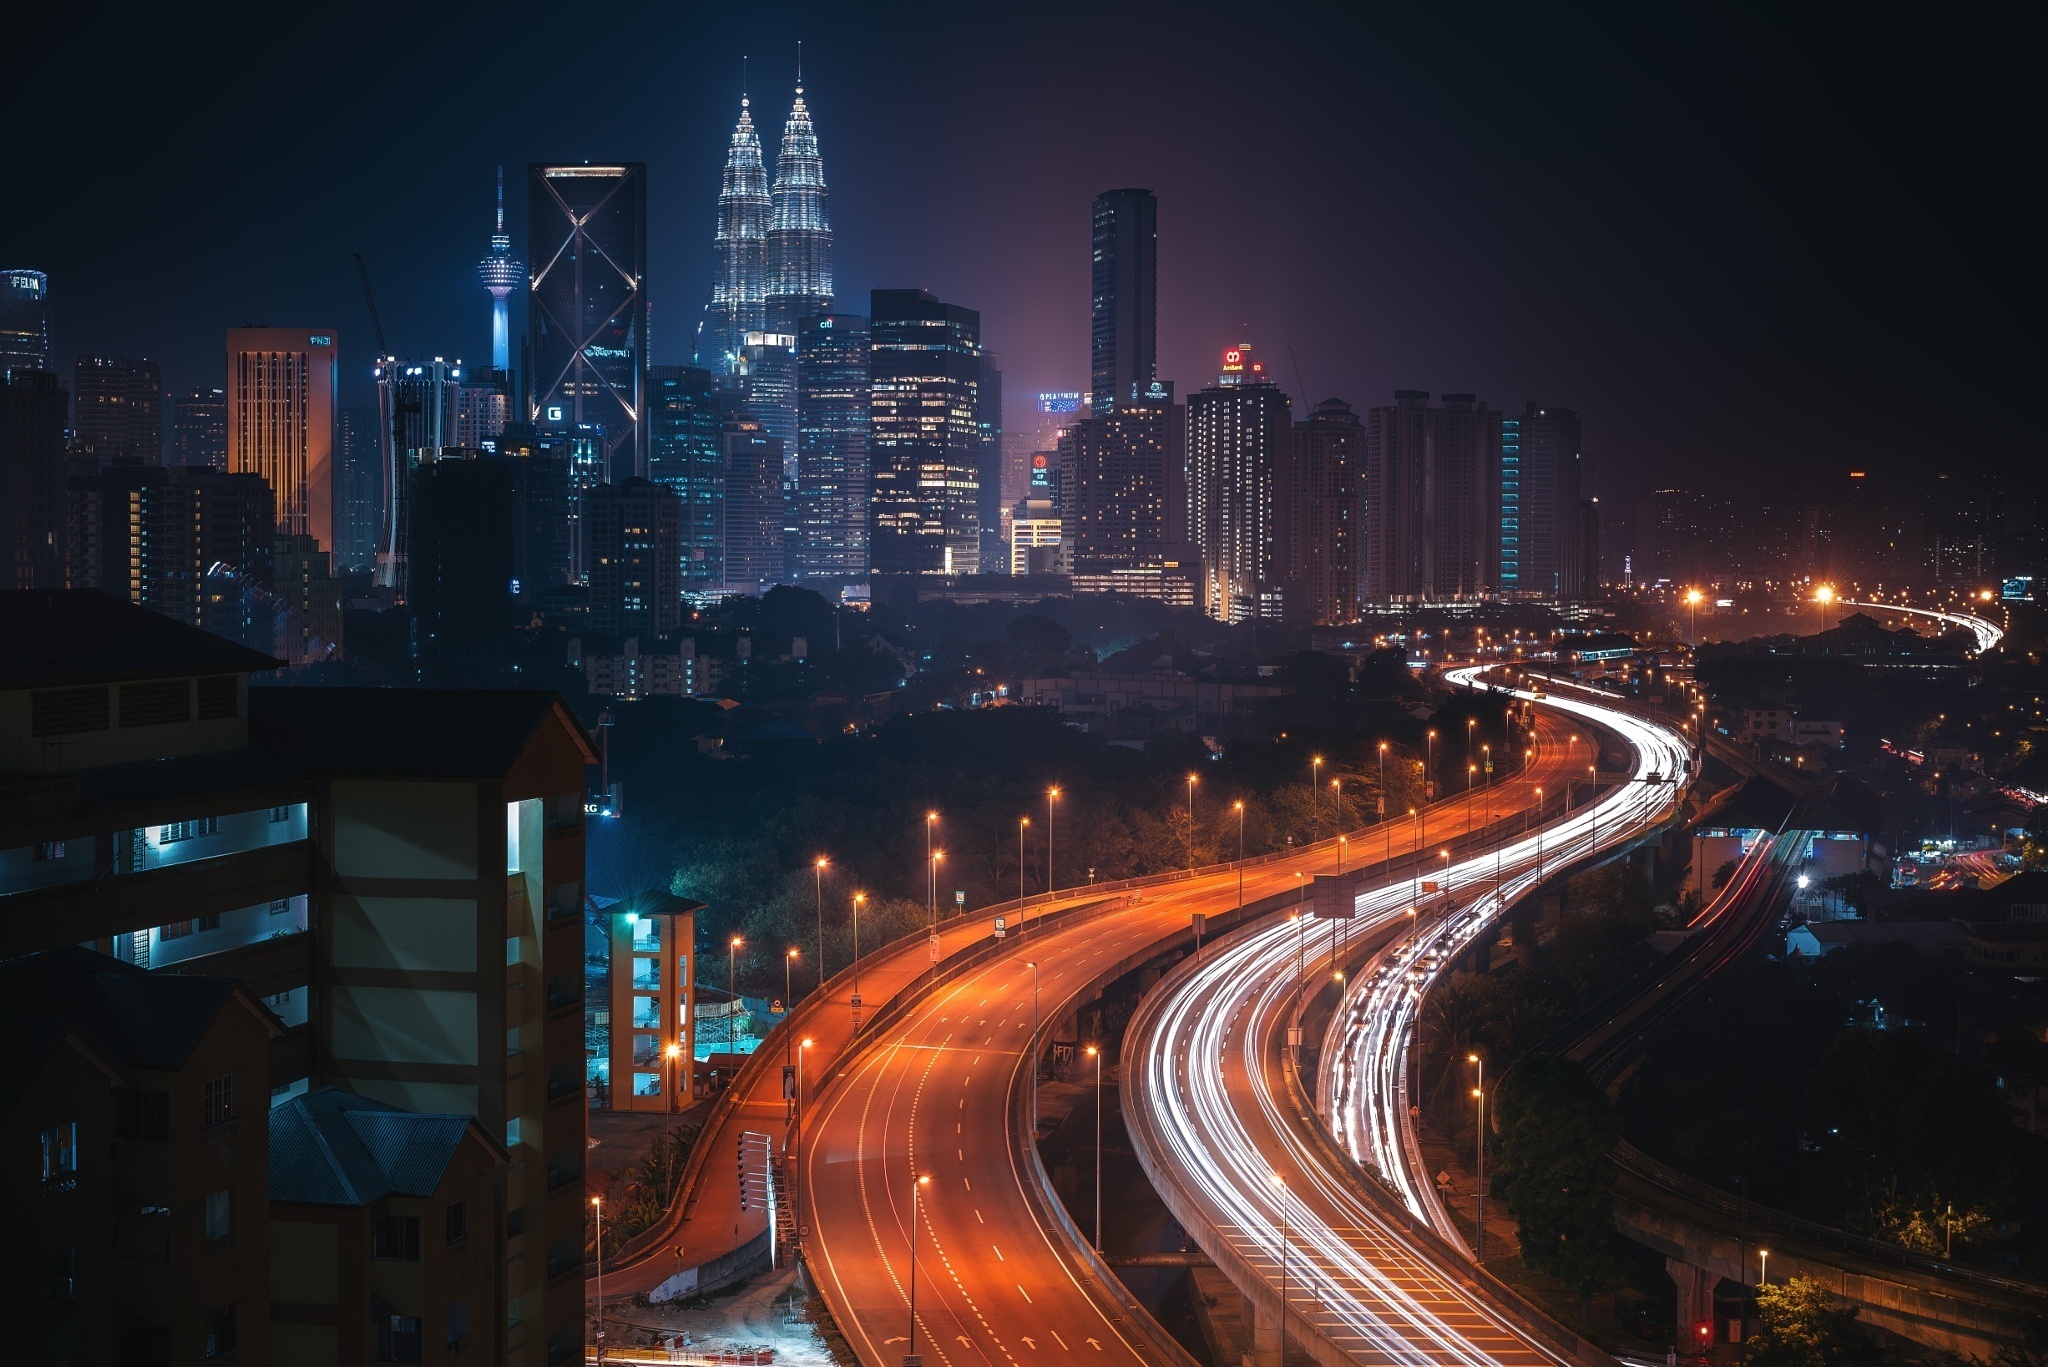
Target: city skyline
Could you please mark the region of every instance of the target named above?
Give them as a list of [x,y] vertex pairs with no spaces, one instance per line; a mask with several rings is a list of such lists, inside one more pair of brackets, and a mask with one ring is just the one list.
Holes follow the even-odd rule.
[[[1811,77],[1841,110],[1876,121],[1857,133],[1804,95],[1717,124],[1713,147],[1671,106],[1707,83],[1709,53],[1772,77],[1783,57],[1727,52],[1734,36],[1701,30],[1702,55],[1675,56],[1677,28],[1522,34],[1507,17],[1465,34],[1490,49],[1529,39],[1529,68],[1568,52],[1587,73],[1621,71],[1600,109],[1533,90],[1534,72],[1515,66],[1492,94],[1425,53],[1430,22],[1387,20],[1375,31],[1317,22],[1314,30],[1376,36],[1332,94],[1282,94],[1278,68],[1256,63],[1243,75],[1242,117],[1198,115],[1193,93],[1218,71],[1188,33],[1166,32],[1137,80],[1073,113],[1039,99],[1053,80],[1088,81],[1097,59],[1055,78],[1033,33],[979,20],[1002,43],[906,34],[933,79],[915,87],[864,80],[881,26],[799,11],[777,26],[711,25],[654,94],[625,94],[566,139],[542,117],[506,107],[431,186],[397,169],[412,212],[387,222],[371,216],[363,152],[323,132],[301,148],[260,210],[202,236],[176,221],[153,249],[192,264],[143,301],[90,263],[110,258],[111,240],[97,221],[61,237],[31,222],[3,246],[9,265],[49,270],[58,366],[92,352],[158,358],[169,393],[216,381],[207,364],[218,328],[249,320],[332,320],[341,338],[344,404],[364,401],[374,349],[349,253],[364,251],[395,351],[484,361],[491,341],[475,289],[476,223],[500,162],[642,157],[649,163],[649,362],[686,362],[709,289],[714,202],[744,55],[758,100],[794,87],[796,38],[810,40],[804,87],[831,173],[836,296],[918,285],[977,306],[1016,395],[1087,388],[1088,201],[1111,185],[1147,185],[1160,204],[1158,375],[1192,393],[1224,344],[1252,340],[1301,410],[1334,396],[1363,409],[1406,387],[1483,393],[1508,412],[1533,399],[1584,413],[1590,491],[1625,498],[1687,480],[1718,492],[1795,460],[1822,476],[1850,463],[1895,473],[1924,458],[2015,467],[2029,440],[2017,419],[1977,407],[1953,430],[1937,419],[1942,391],[2018,379],[2018,353],[1956,273],[2001,270],[1999,228],[1967,252],[1901,253],[1959,231],[1908,205],[1891,225],[1844,225],[1849,172],[1883,158],[1888,114],[1846,53],[1816,61]],[[1390,205],[1361,169],[1388,158],[1426,166],[1439,208]],[[890,155],[911,125],[972,98],[978,118],[921,129],[925,153],[906,161]],[[1515,187],[1513,221],[1493,229],[1456,210],[1505,182]],[[1795,174],[1786,157],[1817,143],[1837,148],[1841,169]],[[1260,187],[1299,181],[1311,165],[1338,168],[1333,184],[1275,198]],[[1517,151],[1538,141],[1572,151],[1550,170],[1522,168]],[[1968,177],[1968,148],[1940,179],[1970,197],[2003,193]],[[1864,34],[1853,45],[1881,69],[1904,58],[1888,37]],[[428,27],[411,62],[453,49],[457,33]],[[27,168],[30,188],[67,177],[37,156]],[[515,175],[507,222],[527,221]],[[137,95],[159,79],[137,53]],[[1624,175],[1639,142],[1661,153]]]

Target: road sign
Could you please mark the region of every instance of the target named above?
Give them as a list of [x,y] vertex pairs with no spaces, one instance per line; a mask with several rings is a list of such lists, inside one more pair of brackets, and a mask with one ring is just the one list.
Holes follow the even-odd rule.
[[807,1223],[798,1225],[798,1236],[800,1240],[807,1239],[810,1235],[810,1229]]
[[994,935],[996,939],[1004,939],[1007,935],[1007,919],[1005,914],[996,914],[993,919]]
[[964,907],[966,900],[966,894],[964,890],[955,890],[954,895],[956,906]]
[[857,1010],[861,1008],[863,1004],[863,997],[858,993],[854,993],[851,997],[850,1002],[853,1009]]
[[1192,914],[1192,926],[1193,932],[1198,938],[1206,932],[1206,913],[1198,911]]
[[773,999],[771,1002],[771,1015],[779,1015],[784,1014],[785,1008],[781,999]]
[[937,963],[940,957],[940,937],[934,934],[929,937],[928,944],[929,959],[933,964]]

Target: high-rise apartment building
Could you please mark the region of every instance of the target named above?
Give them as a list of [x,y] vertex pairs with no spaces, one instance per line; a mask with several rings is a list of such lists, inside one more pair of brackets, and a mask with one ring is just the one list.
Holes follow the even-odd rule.
[[798,443],[798,384],[795,334],[779,332],[748,332],[742,345],[736,373],[729,384],[745,410],[771,436],[781,442],[785,460],[784,480],[795,480]]
[[800,536],[796,570],[802,580],[852,580],[864,577],[868,569],[868,517],[870,398],[870,341],[867,319],[858,315],[825,313],[803,319],[797,331],[799,401],[796,518]]
[[818,142],[799,80],[777,161],[766,247],[767,278],[766,295],[767,330],[792,335],[804,319],[831,311],[833,300],[832,237],[827,204],[827,192]]
[[169,463],[190,468],[207,467],[223,470],[227,469],[226,407],[225,391],[219,387],[201,386],[172,401],[172,442]]
[[502,430],[512,418],[513,406],[509,372],[497,370],[488,372],[469,371],[461,375],[457,391],[454,444],[467,450],[495,452]]
[[479,276],[492,301],[492,367],[503,376],[510,372],[509,295],[527,284],[526,266],[511,254],[510,238],[505,228],[503,166],[497,168],[497,201],[495,230],[491,238],[489,254],[478,264]]
[[241,328],[228,331],[226,364],[228,470],[261,475],[272,487],[280,533],[313,536],[323,548],[334,545],[333,469],[338,383],[336,336],[331,329]]
[[511,668],[515,516],[511,472],[506,461],[453,457],[421,464],[411,471],[405,560],[414,663],[420,682],[436,686],[487,687],[510,682]]
[[333,561],[339,570],[356,573],[376,567],[384,494],[384,432],[378,407],[352,406],[340,409],[338,454],[335,467],[335,505],[336,541]]
[[786,566],[783,535],[786,518],[782,443],[752,417],[742,416],[727,420],[721,434],[724,462],[723,532],[722,565],[727,592],[757,594],[783,579]]
[[1225,349],[1219,381],[1190,397],[1187,403],[1188,534],[1200,551],[1203,580],[1200,604],[1210,617],[1231,622],[1281,616],[1283,600],[1274,558],[1276,475],[1291,450],[1288,396],[1273,383],[1245,345]]
[[747,333],[767,330],[766,293],[767,288],[766,245],[772,207],[760,140],[752,120],[747,99],[743,97],[740,117],[730,138],[719,198],[715,244],[716,260],[711,296],[697,335],[695,363],[721,376],[735,373]]
[[162,383],[160,367],[155,360],[108,355],[82,355],[76,358],[74,373],[75,435],[102,465],[114,462],[162,465],[163,447]]
[[456,447],[462,383],[462,363],[439,358],[416,364],[381,357],[374,372],[378,398],[378,429],[383,439],[381,511],[384,519],[377,556],[378,582],[406,596],[405,558],[413,471],[438,459],[444,451]]
[[266,654],[277,645],[277,602],[274,595],[275,504],[270,485],[259,476],[198,468],[150,466],[123,463],[70,479],[67,582],[73,588],[94,588]]
[[986,351],[982,353],[976,404],[977,452],[976,456],[977,514],[980,542],[979,563],[995,573],[1008,562],[1001,494],[1003,455],[1003,389],[999,355]]
[[681,502],[679,540],[682,589],[686,592],[715,592],[723,586],[723,542],[724,456],[721,438],[725,415],[713,372],[696,366],[657,366],[650,369],[648,384],[649,479],[675,493]]
[[1596,497],[1580,501],[1577,528],[1578,554],[1576,583],[1567,586],[1567,596],[1582,601],[1601,598],[1605,587],[1600,499]]
[[1317,403],[1306,419],[1293,425],[1289,457],[1276,484],[1276,549],[1288,617],[1321,625],[1346,624],[1358,619],[1361,538],[1363,532],[1365,427],[1355,412],[1342,400],[1330,399]]
[[873,290],[871,297],[871,448],[870,559],[874,572],[897,574],[961,574],[978,572],[980,551],[978,470],[980,453],[979,404],[981,356],[979,312],[940,301],[922,289]]
[[1483,596],[1498,590],[1501,539],[1501,415],[1467,394],[1445,394],[1440,407],[1431,407],[1427,391],[1396,390],[1394,404],[1366,411],[1365,484],[1366,519],[1365,596],[1374,601],[1442,602]]
[[52,371],[54,359],[51,336],[48,275],[42,271],[26,269],[0,269],[0,376],[14,370]]
[[[93,591],[0,595],[0,636],[23,645],[0,660],[0,709],[37,722],[0,738],[0,770],[36,777],[36,801],[0,804],[0,849],[39,848],[45,857],[0,863],[0,961],[8,961],[0,1017],[69,1021],[85,1052],[55,1053],[72,1088],[98,1078],[97,1105],[49,1112],[42,1126],[78,1121],[79,1198],[41,1192],[33,1229],[51,1254],[77,1249],[78,1323],[118,1349],[86,1360],[208,1361],[308,1362],[389,1359],[458,1343],[482,1359],[538,1367],[573,1359],[584,1346],[583,773],[598,755],[558,698],[546,692],[247,687],[244,676],[277,662]],[[500,1154],[482,1174],[495,1195],[452,1220],[435,1208],[419,1234],[499,1269],[487,1301],[458,1305],[428,1254],[415,1266],[372,1258],[269,1204],[303,1169],[264,1171],[295,1118],[270,1106],[333,1087],[376,1102],[387,1158],[408,1131],[391,1109],[473,1119]],[[323,1274],[339,1280],[333,1305],[374,1307],[378,1319],[342,1324],[310,1294]],[[42,1073],[15,1101],[41,1105],[59,1096]],[[383,1213],[403,1220],[417,1198],[399,1191]],[[108,779],[147,769],[147,785]]]
[[1094,412],[1099,416],[1145,392],[1156,377],[1156,308],[1157,200],[1149,190],[1131,188],[1109,191],[1094,199],[1092,215],[1090,381]]
[[1169,400],[1149,407],[1127,402],[1064,428],[1058,442],[1060,511],[1063,539],[1069,543],[1071,571],[1077,575],[1159,566],[1167,554],[1169,539],[1169,449],[1172,444],[1171,424],[1180,413]]
[[1582,597],[1581,537],[1577,528],[1582,470],[1579,417],[1573,410],[1540,407],[1531,401],[1523,414],[1501,417],[1498,495],[1498,584],[1501,594],[1553,602]]
[[529,293],[529,422],[544,428],[601,427],[606,479],[645,474],[646,446],[643,415],[647,325],[646,169],[644,164],[570,165],[535,163],[529,173],[529,250],[535,258]]
[[66,522],[65,434],[70,398],[55,375],[44,370],[17,368],[0,371],[0,589],[54,589],[64,586],[66,567],[65,527]]
[[673,491],[645,479],[631,478],[616,483],[597,486],[584,494],[584,518],[590,545],[590,629],[619,637],[670,635],[682,627],[681,538],[682,502]]

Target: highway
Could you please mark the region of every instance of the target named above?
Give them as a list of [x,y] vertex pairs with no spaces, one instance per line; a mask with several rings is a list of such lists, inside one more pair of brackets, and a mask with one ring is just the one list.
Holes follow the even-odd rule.
[[[1551,695],[1544,709],[1619,732],[1634,752],[1628,780],[1541,830],[1454,860],[1440,893],[1410,922],[1413,885],[1403,880],[1359,895],[1356,910],[1376,948],[1345,991],[1334,1036],[1340,1046],[1326,1112],[1340,1141],[1361,1165],[1377,1169],[1411,1214],[1406,1220],[1387,1203],[1368,1200],[1311,1135],[1286,1040],[1303,984],[1333,972],[1327,952],[1297,924],[1278,923],[1240,931],[1198,965],[1182,964],[1146,998],[1126,1035],[1123,1109],[1141,1161],[1170,1209],[1200,1244],[1270,1315],[1283,1307],[1287,1332],[1321,1360],[1420,1364],[1565,1362],[1578,1348],[1503,1295],[1473,1285],[1473,1272],[1436,1240],[1415,1237],[1408,1220],[1441,1217],[1407,1153],[1405,1049],[1427,983],[1497,914],[1561,864],[1635,838],[1668,816],[1675,795],[1671,778],[1688,774],[1686,743],[1676,728],[1593,700]],[[1479,670],[1454,673],[1456,681],[1476,681]]]
[[[1227,866],[1149,888],[1040,931],[928,992],[833,1070],[806,1110],[798,1183],[810,1269],[842,1332],[869,1367],[889,1367],[911,1347],[910,1294],[915,1285],[918,1354],[950,1366],[1080,1359],[1153,1362],[1172,1355],[1150,1336],[1159,1332],[1092,1273],[1072,1235],[1039,1204],[1027,1122],[1034,1013],[1043,1043],[1053,1022],[1108,982],[1157,956],[1186,934],[1193,911],[1220,917],[1239,906],[1238,870]],[[1570,738],[1586,729],[1561,715],[1539,714],[1536,759],[1521,775],[1493,786],[1483,807],[1459,794],[1432,805],[1424,833],[1426,851],[1457,840],[1470,814],[1483,827],[1489,812],[1519,812],[1542,784],[1554,799],[1587,752]],[[1244,903],[1284,897],[1314,874],[1336,870],[1336,841],[1327,841],[1301,855],[1244,869]],[[1415,848],[1414,825],[1404,819],[1351,834],[1349,850],[1402,858]]]
[[1844,607],[1864,609],[1876,612],[1901,613],[1938,620],[1953,628],[1969,630],[1975,639],[1977,653],[1984,654],[1997,647],[2004,634],[2004,630],[1988,620],[1967,614],[1948,613],[1935,610],[1880,603],[1839,600]]

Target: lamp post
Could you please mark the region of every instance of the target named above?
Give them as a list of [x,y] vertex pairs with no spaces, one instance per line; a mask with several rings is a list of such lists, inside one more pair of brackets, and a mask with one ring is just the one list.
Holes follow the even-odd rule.
[[[935,867],[935,843],[934,830],[939,814],[934,810],[927,812],[926,819],[927,847],[927,860],[928,870]],[[928,877],[928,925],[935,930],[935,878]]]
[[936,871],[944,856],[944,850],[934,850],[931,855],[928,870],[928,933],[936,937]]
[[1467,740],[1468,766],[1471,762],[1477,721],[1477,717],[1469,717],[1467,721]]
[[1331,786],[1333,790],[1333,821],[1336,829],[1341,832],[1345,829],[1346,824],[1342,799],[1341,776],[1333,776]]
[[[793,1020],[794,1011],[793,1006],[792,971],[794,961],[799,957],[799,950],[793,946],[785,952],[785,989],[784,1010],[788,1019]],[[785,1064],[792,1062],[791,1053],[794,1044],[786,1037],[785,1042]]]
[[1320,755],[1312,757],[1311,768],[1312,824],[1312,844],[1319,840],[1319,772],[1323,759]]
[[864,893],[856,891],[851,898],[853,941],[853,964],[852,997],[857,1003],[860,992],[858,972],[860,959],[859,952],[858,930],[861,905],[866,899]]
[[1476,1200],[1476,1223],[1477,1231],[1476,1252],[1477,1260],[1483,1264],[1485,1248],[1485,1101],[1483,1081],[1484,1061],[1475,1053],[1470,1053],[1467,1060],[1477,1067],[1477,1082],[1472,1093],[1477,1107],[1476,1156],[1477,1177]]
[[1047,842],[1047,897],[1048,903],[1052,900],[1055,888],[1054,871],[1055,804],[1061,793],[1059,786],[1053,786],[1048,789],[1047,799],[1048,811],[1046,844]]
[[1474,829],[1473,794],[1477,773],[1477,765],[1468,762],[1468,833]]
[[1590,796],[1589,803],[1592,845],[1593,852],[1597,853],[1597,800],[1598,796],[1597,777],[1597,763],[1588,767]]
[[597,1302],[597,1357],[599,1362],[603,1361],[605,1348],[602,1230],[602,1196],[592,1196],[592,1204],[595,1210],[596,1232],[595,1250],[596,1254],[598,1291]]
[[1094,1247],[1099,1254],[1102,1247],[1101,1185],[1102,1163],[1101,1092],[1101,1052],[1097,1045],[1086,1046],[1086,1053],[1095,1060],[1095,1101],[1094,1206]]
[[1186,797],[1188,816],[1187,850],[1188,866],[1191,875],[1195,866],[1193,846],[1193,838],[1195,826],[1194,791],[1199,777],[1191,772],[1186,779]]
[[1025,897],[1025,831],[1029,824],[1029,815],[1023,815],[1019,821],[1019,846],[1018,897],[1020,928],[1022,921],[1021,913]]
[[1760,1286],[1768,1286],[1768,1275],[1767,1268],[1770,1249],[1760,1247],[1759,1251],[1760,1257]]
[[1411,902],[1419,901],[1419,870],[1423,840],[1422,836],[1423,832],[1420,809],[1410,808],[1410,815],[1415,827],[1411,863],[1411,871],[1413,884]]
[[[802,1109],[804,1090],[804,1056],[813,1044],[813,1039],[804,1038],[796,1054],[796,1082],[794,1099],[794,1130],[792,1148],[792,1179],[801,1171]],[[792,1211],[798,1231],[803,1229],[798,1193],[802,1183],[791,1180]],[[801,1246],[802,1239],[800,1231],[798,1241]]]
[[[1377,748],[1378,758],[1378,780],[1377,817],[1384,822],[1386,815],[1385,762],[1388,745],[1386,741],[1380,741]],[[1391,855],[1389,846],[1388,856],[1390,861]]]
[[1037,1038],[1039,1030],[1039,971],[1036,961],[1027,961],[1026,966],[1031,969],[1033,978],[1033,1023],[1031,1039],[1032,1087],[1030,1113],[1032,1139],[1035,1147],[1037,1137],[1037,1126],[1038,1110],[1037,1101],[1039,1056]]
[[1284,1178],[1277,1171],[1271,1174],[1271,1182],[1280,1190],[1279,1200],[1281,1244],[1281,1327],[1284,1335],[1286,1313],[1288,1301],[1288,1220],[1287,1201],[1288,1189]]
[[1696,647],[1698,643],[1697,620],[1697,612],[1699,604],[1703,598],[1702,592],[1697,587],[1688,591],[1686,595],[1686,601],[1691,611],[1691,621],[1690,636],[1692,642]]
[[814,884],[816,899],[817,932],[819,951],[818,986],[822,990],[826,977],[826,957],[822,907],[822,873],[828,867],[829,861],[825,856],[819,856],[814,863]]
[[1537,825],[1538,882],[1541,883],[1543,875],[1543,789],[1540,785],[1535,788],[1537,799],[1536,809]]
[[910,1234],[910,1262],[908,1356],[914,1359],[916,1355],[917,1322],[915,1308],[917,1246],[918,1230],[921,1212],[921,1191],[931,1180],[928,1175],[919,1175],[913,1184],[913,1222]]
[[727,1016],[728,1022],[729,1050],[736,1048],[737,1010],[740,1000],[736,988],[736,951],[743,943],[742,937],[733,936],[729,943],[729,995],[731,999]]
[[1238,819],[1237,898],[1239,908],[1243,907],[1244,832],[1245,804],[1241,799],[1233,803]]
[[1424,764],[1424,794],[1423,798],[1425,806],[1433,793],[1433,744],[1437,734],[1434,729],[1429,729],[1426,736],[1426,758]]
[[668,1086],[668,1129],[671,1140],[673,1137],[675,1107],[674,1103],[676,1089],[679,1084],[679,1070],[680,1046],[676,1043],[672,1042],[666,1046],[665,1053],[670,1068],[670,1080]]

